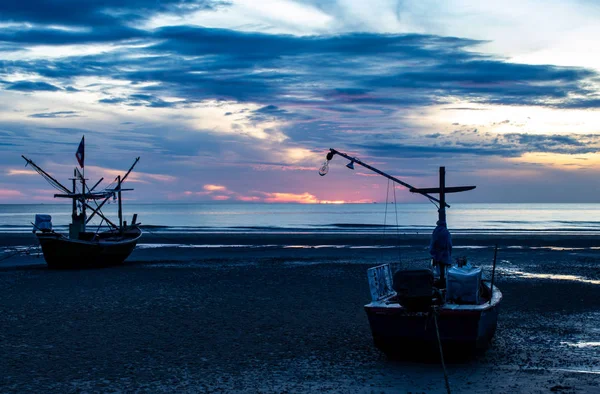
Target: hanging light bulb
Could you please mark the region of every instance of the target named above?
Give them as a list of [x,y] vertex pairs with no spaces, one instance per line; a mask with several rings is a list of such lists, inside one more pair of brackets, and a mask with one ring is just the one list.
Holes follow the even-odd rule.
[[354,161],[350,161],[346,166],[348,168],[352,170],[354,170]]
[[324,176],[328,173],[329,167],[328,163],[330,162],[327,159],[320,168],[319,170],[319,174],[320,176]]

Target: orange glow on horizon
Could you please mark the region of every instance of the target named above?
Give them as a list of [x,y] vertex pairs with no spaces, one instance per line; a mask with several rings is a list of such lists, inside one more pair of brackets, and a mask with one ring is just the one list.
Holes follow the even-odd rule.
[[301,194],[287,193],[283,193],[278,192],[274,193],[266,193],[266,197],[262,200],[265,202],[271,202],[306,203],[319,203],[319,200],[313,195],[307,192]]

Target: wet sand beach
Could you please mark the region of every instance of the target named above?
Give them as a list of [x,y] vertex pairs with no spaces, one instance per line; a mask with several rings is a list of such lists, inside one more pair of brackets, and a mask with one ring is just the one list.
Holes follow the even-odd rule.
[[[20,254],[0,262],[0,392],[82,392],[115,391],[163,392],[390,392],[445,392],[441,365],[389,360],[373,347],[368,322],[362,306],[370,301],[365,269],[381,262],[402,262],[401,266],[414,267],[426,265],[428,234],[385,238],[353,234],[145,234],[140,246],[123,266],[75,271],[50,271],[36,254]],[[593,237],[454,235],[454,256],[465,256],[489,274],[494,244],[499,243],[497,283],[504,295],[496,336],[488,353],[469,362],[447,365],[452,392],[501,393],[600,392],[600,253]],[[35,241],[31,234],[5,234],[0,242],[3,249],[31,245]]]

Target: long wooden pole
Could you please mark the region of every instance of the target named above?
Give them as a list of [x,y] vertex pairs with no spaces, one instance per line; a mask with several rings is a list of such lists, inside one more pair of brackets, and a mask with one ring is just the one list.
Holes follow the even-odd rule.
[[[419,192],[418,189],[405,182],[401,181],[401,180],[375,168],[367,164],[356,158],[350,156],[344,153],[338,151],[330,147],[330,152],[333,154],[337,154],[349,160],[366,168],[387,178],[407,188],[412,189],[417,189],[417,193],[421,194],[433,201],[440,203],[440,200],[424,192]],[[451,205],[445,204],[446,207],[450,207]]]
[[[443,167],[439,167],[439,184],[440,206],[438,212],[438,218],[440,224],[442,222],[445,227],[446,218],[446,214],[445,210],[446,206],[445,199],[445,167],[441,166]],[[442,288],[446,286],[446,262],[439,262],[440,280],[442,284]]]
[[122,210],[122,201],[121,182],[121,176],[119,175],[117,179],[118,179],[118,207],[119,225],[119,229],[121,233],[123,230]]
[[101,183],[104,178],[103,177],[101,178],[100,179],[91,189],[89,189],[90,194],[92,192],[93,192],[94,189]]
[[440,201],[439,216],[439,220],[444,222],[446,221],[445,206],[446,208],[445,197],[445,193],[446,195],[445,188],[445,166],[444,168],[443,166],[439,168],[439,189]]
[[81,179],[82,185],[82,193],[84,197],[82,199],[82,204],[83,226],[83,230],[85,233],[86,229],[86,223],[87,225],[86,218],[86,211],[87,201],[85,198],[86,189],[85,174],[85,169],[86,168],[82,167],[82,175]]

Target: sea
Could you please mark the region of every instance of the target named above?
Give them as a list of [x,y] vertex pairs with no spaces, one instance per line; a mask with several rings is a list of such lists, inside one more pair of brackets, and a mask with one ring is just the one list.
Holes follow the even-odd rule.
[[[127,203],[124,207],[124,220],[131,221],[132,214],[137,213],[143,228],[156,233],[174,232],[217,233],[231,232],[256,233],[382,233],[389,232],[416,233],[433,231],[437,218],[437,207],[430,203],[418,204],[317,204],[211,203]],[[448,226],[454,234],[516,234],[539,233],[562,234],[600,234],[600,204],[452,204],[447,211]],[[48,214],[52,216],[53,227],[58,231],[67,230],[72,208],[69,204],[0,204],[0,233],[26,233],[32,230],[35,214]],[[110,220],[117,221],[117,204],[103,206],[103,212]],[[95,217],[92,221],[93,226],[104,225]]]

